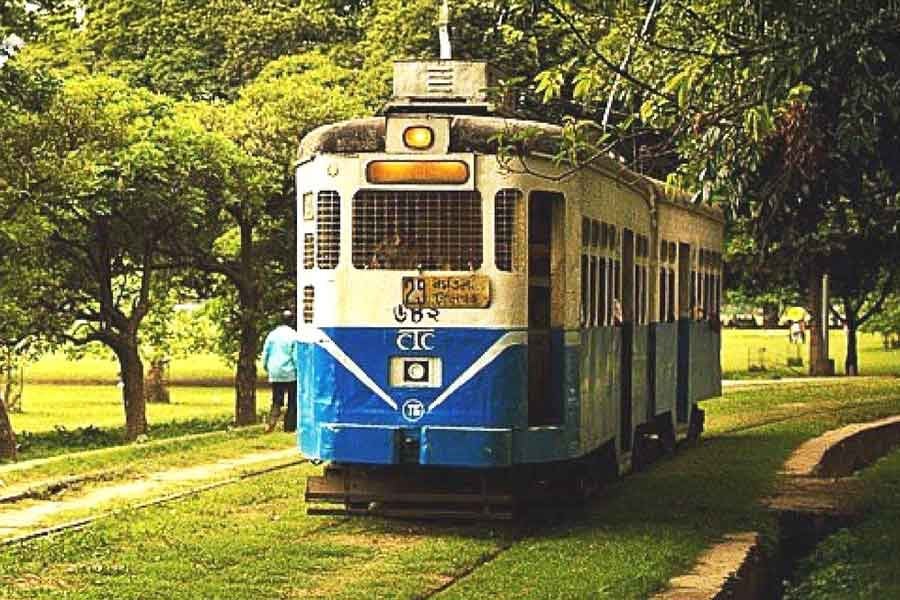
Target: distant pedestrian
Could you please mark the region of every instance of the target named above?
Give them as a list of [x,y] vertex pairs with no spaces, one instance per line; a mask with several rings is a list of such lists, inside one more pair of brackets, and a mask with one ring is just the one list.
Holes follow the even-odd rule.
[[267,423],[266,432],[271,432],[275,429],[287,396],[287,408],[284,419],[284,431],[295,431],[297,423],[297,367],[295,358],[299,334],[293,329],[294,314],[286,309],[281,316],[282,323],[267,335],[263,348],[263,363],[272,387],[272,404]]
[[791,321],[789,328],[789,339],[791,343],[796,344],[800,344],[802,336],[802,331],[798,321]]

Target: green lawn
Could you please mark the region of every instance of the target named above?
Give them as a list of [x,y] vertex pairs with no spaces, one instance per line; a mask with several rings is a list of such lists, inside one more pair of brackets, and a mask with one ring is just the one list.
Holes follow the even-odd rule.
[[[25,378],[27,383],[102,384],[116,384],[118,380],[119,366],[116,360],[91,356],[87,356],[79,360],[70,360],[62,353],[55,353],[43,357],[39,360],[28,365],[25,370]],[[232,384],[234,369],[228,365],[220,357],[209,354],[198,354],[188,358],[174,359],[169,366],[169,381],[175,385],[200,385],[227,386]]]
[[[115,385],[61,385],[27,384],[23,400],[23,412],[10,415],[21,449],[19,459],[24,460],[84,449],[106,447],[124,443],[124,413],[120,389]],[[147,404],[147,418],[150,429],[148,437],[154,439],[224,429],[232,423],[234,411],[234,392],[232,388],[194,387],[172,387],[170,404]],[[267,396],[261,395],[257,403],[261,409],[268,406]]]
[[[471,569],[477,569],[441,594],[440,598],[645,598],[675,575],[689,569],[701,551],[727,533],[750,530],[773,531],[773,516],[762,509],[759,501],[773,490],[779,469],[792,450],[807,439],[844,424],[900,413],[900,380],[887,379],[739,391],[704,403],[709,431],[701,443],[607,488],[585,513],[571,515],[561,524],[539,527],[518,540],[502,527],[429,524],[305,516],[302,495],[305,478],[319,469],[304,466],[207,493],[190,500],[101,521],[84,530],[0,551],[0,583],[9,598],[249,598],[416,598]],[[509,543],[512,547],[483,566],[478,566]]]
[[217,431],[151,440],[145,443],[124,445],[67,453],[43,459],[0,465],[0,493],[12,486],[20,487],[67,477],[104,473],[104,479],[133,477],[161,470],[198,464],[264,450],[290,448],[296,445],[296,436],[290,433],[262,434],[262,426],[252,426],[244,428]]
[[[790,345],[785,330],[723,329],[721,362],[724,378],[767,377],[802,376],[808,373],[809,345]],[[863,333],[858,335],[859,366],[861,375],[900,375],[900,350],[883,350],[881,335]],[[846,337],[843,331],[831,331],[829,338],[830,357],[834,359],[836,372],[843,373],[846,354]],[[802,367],[787,367],[787,358],[797,356],[798,349],[803,362]],[[753,373],[748,371],[751,364],[756,365],[765,363],[766,371]]]
[[867,487],[866,502],[869,516],[859,525],[842,530],[826,539],[800,567],[795,582],[786,595],[786,600],[880,600],[890,598],[900,598],[900,571],[897,567],[900,550],[900,459],[900,450],[895,452],[860,474]]

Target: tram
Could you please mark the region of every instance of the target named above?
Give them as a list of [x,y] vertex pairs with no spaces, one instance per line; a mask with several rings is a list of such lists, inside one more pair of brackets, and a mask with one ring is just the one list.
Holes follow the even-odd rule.
[[[298,215],[299,449],[308,458],[328,463],[323,474],[307,481],[306,501],[344,511],[387,514],[511,516],[520,502],[552,490],[553,496],[582,493],[603,477],[621,474],[640,465],[651,442],[672,449],[678,438],[699,436],[704,422],[697,401],[721,394],[719,314],[722,291],[723,214],[717,208],[693,203],[686,195],[628,169],[612,155],[575,170],[551,160],[561,129],[552,125],[515,118],[512,107],[485,94],[497,79],[485,61],[397,61],[394,76],[394,97],[380,116],[330,124],[312,131],[301,141],[297,171]],[[531,139],[511,161],[498,153],[498,139],[526,129]]]

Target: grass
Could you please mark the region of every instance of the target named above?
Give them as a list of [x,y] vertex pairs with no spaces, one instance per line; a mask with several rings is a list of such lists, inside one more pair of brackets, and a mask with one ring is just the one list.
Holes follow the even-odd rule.
[[[40,511],[38,518],[25,524],[20,521],[16,529],[0,530],[0,538],[15,536],[115,509],[126,509],[139,501],[161,497],[230,478],[246,472],[299,460],[294,435],[285,433],[262,435],[259,427],[230,432],[219,432],[209,435],[185,437],[162,444],[150,444],[67,455],[58,460],[35,464],[32,468],[5,472],[0,467],[0,478],[9,480],[11,487],[0,486],[0,493],[29,490],[45,490],[48,482],[75,475],[85,477],[63,490],[54,492],[52,510],[46,512],[47,504],[42,496],[0,506],[0,523],[9,511],[13,513],[33,507]],[[250,463],[245,460],[252,453],[254,461]],[[209,465],[210,469],[199,469],[203,465]]]
[[30,485],[39,482],[89,474],[111,473],[118,478],[135,477],[161,470],[186,466],[239,456],[252,452],[288,448],[295,445],[295,435],[283,433],[262,436],[262,426],[252,426],[245,428],[159,439],[144,443],[67,453],[49,458],[4,465],[0,465],[0,492],[4,492],[4,486],[17,486]]
[[0,551],[0,583],[9,598],[194,598],[198,597],[259,598],[411,598],[421,596],[481,563],[509,542],[512,547],[441,593],[440,598],[643,598],[692,565],[699,553],[726,533],[750,530],[772,531],[772,517],[761,508],[759,500],[773,490],[778,470],[791,451],[806,439],[847,423],[900,413],[900,380],[863,380],[811,386],[742,391],[704,403],[709,431],[702,443],[608,488],[585,512],[513,540],[509,531],[484,526],[422,525],[408,523],[305,516],[302,493],[306,477],[319,471],[307,465],[201,495],[190,500],[100,521],[88,529]]
[[[11,418],[20,448],[20,460],[39,458],[77,450],[107,447],[124,443],[124,409],[122,405],[121,390],[115,385],[98,386],[26,385],[23,406],[24,412],[12,414]],[[172,387],[171,392],[172,402],[168,404],[147,404],[147,416],[150,440],[225,429],[233,422],[234,393],[232,388]],[[259,406],[267,405],[262,395],[258,401]]]
[[900,598],[900,573],[897,569],[897,557],[900,551],[900,450],[879,461],[874,467],[862,472],[861,477],[866,484],[867,496],[866,501],[870,516],[857,526],[839,531],[820,544],[812,555],[802,563],[795,578],[786,595],[786,600],[842,600],[849,597],[858,600],[872,600],[888,598]]
[[[25,379],[27,383],[92,385],[93,384],[110,384],[115,385],[118,381],[119,366],[115,359],[87,356],[79,360],[71,360],[61,353],[55,353],[44,356],[37,361],[26,366]],[[234,369],[221,358],[211,354],[199,354],[186,358],[174,359],[169,366],[169,382],[174,385],[194,385],[227,386],[232,385],[234,377]]]
[[[721,361],[724,379],[735,379],[754,377],[773,378],[803,376],[808,375],[809,357],[808,335],[806,345],[789,345],[787,330],[723,329]],[[880,334],[860,333],[857,340],[860,375],[900,375],[900,350],[884,350]],[[829,338],[829,354],[834,360],[836,373],[843,373],[846,354],[846,337],[843,331],[831,331]],[[787,367],[787,358],[797,356],[798,349],[804,366]],[[765,363],[765,371],[753,372],[749,370],[751,364],[757,365]]]

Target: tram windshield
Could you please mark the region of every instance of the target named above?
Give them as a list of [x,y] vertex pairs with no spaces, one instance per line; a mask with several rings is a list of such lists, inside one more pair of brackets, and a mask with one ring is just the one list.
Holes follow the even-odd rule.
[[482,222],[482,204],[480,194],[474,191],[359,191],[352,200],[352,254],[354,267],[362,269],[472,271],[481,267],[483,255]]

